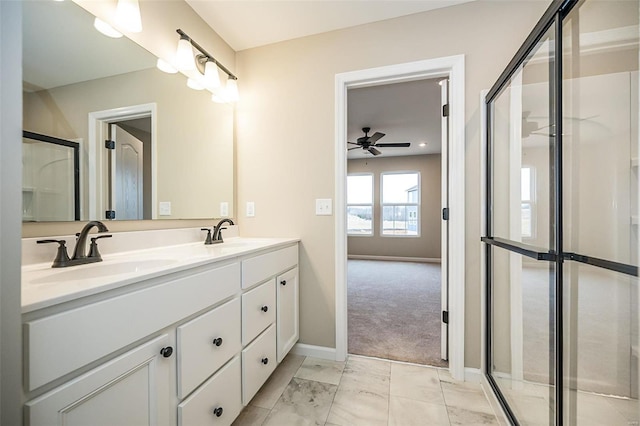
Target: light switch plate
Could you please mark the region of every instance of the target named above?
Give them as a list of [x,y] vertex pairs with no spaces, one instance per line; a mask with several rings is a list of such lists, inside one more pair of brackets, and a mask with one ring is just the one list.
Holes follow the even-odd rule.
[[246,216],[249,217],[254,217],[255,215],[255,203],[253,202],[247,202],[246,205]]
[[220,216],[222,217],[226,217],[229,215],[228,202],[221,202],[220,205]]
[[164,216],[172,215],[171,214],[171,202],[159,202],[159,215]]
[[316,215],[332,215],[332,199],[316,199]]

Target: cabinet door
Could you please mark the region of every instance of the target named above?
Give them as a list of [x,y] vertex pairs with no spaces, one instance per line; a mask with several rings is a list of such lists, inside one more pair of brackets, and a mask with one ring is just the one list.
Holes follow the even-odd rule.
[[161,349],[169,347],[169,337],[165,334],[128,352],[117,358],[31,401],[26,404],[26,424],[31,426],[46,425],[84,426],[143,425],[169,425],[171,415],[170,398],[171,365],[175,356],[164,357],[161,353]]
[[277,289],[277,360],[279,364],[299,338],[299,278],[298,269],[297,267],[277,277],[276,281]]

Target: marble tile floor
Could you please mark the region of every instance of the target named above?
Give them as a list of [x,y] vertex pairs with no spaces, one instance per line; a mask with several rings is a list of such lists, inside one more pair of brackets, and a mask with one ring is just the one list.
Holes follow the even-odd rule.
[[479,384],[455,381],[445,369],[394,362],[351,355],[346,362],[336,362],[289,354],[232,425],[237,426],[295,426],[299,425],[346,426],[479,425],[495,425],[499,424]]

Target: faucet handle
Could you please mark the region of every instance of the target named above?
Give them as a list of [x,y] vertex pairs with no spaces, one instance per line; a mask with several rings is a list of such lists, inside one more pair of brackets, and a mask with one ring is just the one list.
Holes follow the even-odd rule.
[[57,251],[57,253],[52,265],[52,268],[62,267],[66,266],[70,260],[67,251],[66,244],[66,240],[46,239],[42,240],[38,240],[36,244],[55,243],[59,244]]
[[204,244],[207,245],[211,245],[212,243],[212,238],[211,229],[207,228],[201,228],[202,231],[207,231],[207,235]]
[[98,248],[96,240],[103,238],[110,238],[113,236],[109,234],[107,235],[103,235],[91,238],[90,248],[89,252],[88,257],[93,258],[100,258],[101,260],[101,256],[98,250]]

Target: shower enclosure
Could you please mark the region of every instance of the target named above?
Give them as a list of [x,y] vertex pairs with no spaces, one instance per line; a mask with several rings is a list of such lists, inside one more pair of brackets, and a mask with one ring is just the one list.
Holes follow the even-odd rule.
[[487,96],[486,235],[483,239],[486,258],[486,378],[512,423],[527,425],[639,425],[638,382],[638,136],[639,0],[557,0],[553,2]]

